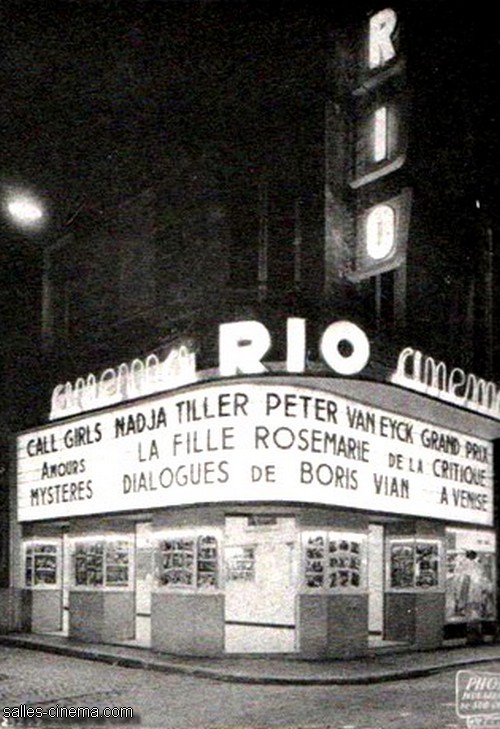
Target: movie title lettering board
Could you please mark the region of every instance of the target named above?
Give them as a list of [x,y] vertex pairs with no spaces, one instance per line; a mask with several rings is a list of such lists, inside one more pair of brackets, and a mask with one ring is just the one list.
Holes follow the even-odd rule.
[[264,382],[194,387],[184,393],[166,394],[130,407],[121,407],[20,435],[17,440],[18,468],[18,520],[26,521],[204,503],[231,502],[291,502],[328,505],[486,525],[493,524],[493,446],[487,441],[365,405],[313,388]]

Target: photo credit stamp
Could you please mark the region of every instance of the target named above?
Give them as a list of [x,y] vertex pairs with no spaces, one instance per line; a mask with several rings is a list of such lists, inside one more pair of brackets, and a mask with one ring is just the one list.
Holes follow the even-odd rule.
[[467,721],[467,727],[479,727],[483,729],[500,728],[500,673],[472,670],[459,670],[456,676],[456,714]]

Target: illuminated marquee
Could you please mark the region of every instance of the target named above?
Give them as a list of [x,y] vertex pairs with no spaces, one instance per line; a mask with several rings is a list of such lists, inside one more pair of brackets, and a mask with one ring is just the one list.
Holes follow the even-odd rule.
[[442,519],[491,526],[493,517],[493,454],[490,442],[337,396],[333,393],[305,385],[278,383],[263,379],[194,386],[183,392],[162,394],[143,402],[52,425],[20,435],[17,440],[18,520],[27,521],[204,503],[269,501],[317,504]]

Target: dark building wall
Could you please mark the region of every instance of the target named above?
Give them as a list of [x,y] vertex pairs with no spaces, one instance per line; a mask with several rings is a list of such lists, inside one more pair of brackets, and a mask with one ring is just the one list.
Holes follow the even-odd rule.
[[[412,311],[419,317],[414,335],[424,342],[433,333],[432,346],[437,355],[448,358],[462,366],[488,374],[485,332],[485,296],[487,239],[481,221],[481,188],[484,183],[478,151],[478,143],[482,133],[482,108],[484,101],[478,92],[477,81],[481,73],[480,33],[475,15],[471,15],[471,26],[467,27],[450,7],[441,6],[436,14],[429,8],[410,5],[407,15],[409,27],[415,28],[415,33],[406,32],[406,41],[411,62],[408,66],[408,78],[413,90],[409,153],[410,173],[415,192],[412,228],[416,243],[409,248],[409,265],[413,271],[409,279],[408,297]],[[444,43],[445,29],[454,42]]]
[[[9,490],[16,467],[15,462],[16,454],[11,439],[13,433],[36,424],[45,416],[47,409],[47,390],[41,385],[43,366],[40,351],[41,277],[42,259],[41,251],[29,242],[18,240],[14,256],[6,241],[0,252],[0,289],[2,293],[0,304],[0,589],[9,586],[9,520],[15,505],[11,505]],[[0,222],[0,233],[4,226]],[[6,604],[11,599],[7,595]]]
[[216,180],[202,160],[190,160],[180,149],[177,158],[170,160],[175,174],[141,194],[105,211],[102,217],[82,216],[82,221],[74,225],[72,233],[47,250],[45,260],[43,341],[45,350],[56,369],[73,374],[115,362],[117,358],[130,358],[159,349],[179,332],[190,330],[200,311],[217,307],[228,278],[227,231]]

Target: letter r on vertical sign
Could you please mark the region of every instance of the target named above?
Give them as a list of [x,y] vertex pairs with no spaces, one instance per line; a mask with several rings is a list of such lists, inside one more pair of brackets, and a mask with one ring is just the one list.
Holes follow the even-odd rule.
[[396,50],[393,44],[391,37],[397,25],[397,16],[394,10],[389,7],[377,13],[371,17],[369,27],[369,68],[374,69],[383,66],[396,56]]

